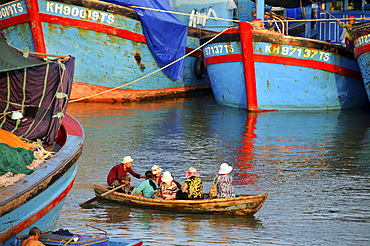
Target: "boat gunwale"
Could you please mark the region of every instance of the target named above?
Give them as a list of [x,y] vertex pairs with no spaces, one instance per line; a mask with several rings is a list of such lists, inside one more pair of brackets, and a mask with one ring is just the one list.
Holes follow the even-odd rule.
[[[84,137],[84,133],[82,129],[82,126],[78,121],[68,114],[64,115],[68,121],[63,121],[60,129],[65,133],[66,141],[60,150],[55,154],[53,158],[48,161],[44,164],[45,168],[40,169],[27,176],[25,179],[0,189],[0,209],[1,207],[0,217],[14,210],[23,205],[33,198],[37,196],[48,188],[53,184],[76,163],[82,153]],[[72,130],[73,124],[81,129],[79,135],[72,135],[77,132]],[[26,182],[30,179],[35,179],[36,181],[32,183]],[[75,141],[77,136],[80,141]],[[44,169],[50,169],[46,173]],[[10,195],[4,195],[4,193],[10,193]],[[67,122],[71,120],[74,122]],[[67,158],[64,156],[68,154]]]
[[[267,31],[256,30],[252,31],[253,42],[264,42],[273,44],[284,45],[288,45],[299,46],[308,48],[312,48],[322,50],[354,59],[354,56],[352,51],[344,47],[331,43],[319,40],[284,35],[280,33],[266,30]],[[213,43],[234,42],[240,42],[240,33],[238,28],[233,31],[224,33],[210,42],[208,45]],[[208,35],[200,38],[200,44],[204,44],[217,34],[212,35]]]
[[[266,200],[269,194],[269,193],[260,194],[256,195],[237,195],[236,197],[230,198],[211,198],[187,200],[172,200],[158,199],[148,198],[141,196],[136,196],[122,193],[118,192],[111,192],[120,197],[126,198],[126,200],[136,200],[143,201],[152,202],[160,204],[160,203],[179,204],[198,204],[219,203],[223,203],[233,201],[244,201],[247,199],[257,199],[261,198],[265,200]],[[108,191],[107,187],[109,186],[107,184],[106,187],[99,185],[94,185],[94,189],[99,188],[104,191]]]
[[370,21],[365,21],[367,22],[361,22],[354,24],[352,29],[351,31],[352,37],[353,35],[353,40],[355,40],[363,36],[368,35],[370,28]]
[[[79,0],[47,0],[51,2],[56,2],[64,4],[77,6],[106,12],[110,13],[135,20],[141,22],[141,21],[135,9],[124,6],[106,2],[95,0],[87,0],[83,1]],[[204,36],[211,35],[217,33],[216,31],[207,30],[202,28],[190,27],[188,26],[187,37],[199,38]],[[22,1],[27,1],[25,0],[12,0],[3,2],[0,6],[13,2]],[[59,18],[59,16],[53,15],[54,18]],[[10,17],[6,19],[10,19],[14,17]],[[29,22],[29,20],[21,22]],[[43,14],[42,12],[38,15]],[[28,14],[23,14],[26,15]]]

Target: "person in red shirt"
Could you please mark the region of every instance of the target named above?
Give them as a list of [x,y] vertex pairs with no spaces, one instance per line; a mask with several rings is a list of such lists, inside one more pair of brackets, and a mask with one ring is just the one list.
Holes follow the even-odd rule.
[[141,178],[145,178],[145,176],[140,175],[133,171],[133,169],[131,168],[133,160],[130,156],[126,156],[125,158],[124,156],[122,163],[119,164],[113,167],[110,171],[107,177],[107,181],[108,185],[115,187],[119,186],[123,184],[127,184],[122,189],[123,193],[129,194],[131,190],[130,187],[131,177],[129,173],[136,178],[140,179]]

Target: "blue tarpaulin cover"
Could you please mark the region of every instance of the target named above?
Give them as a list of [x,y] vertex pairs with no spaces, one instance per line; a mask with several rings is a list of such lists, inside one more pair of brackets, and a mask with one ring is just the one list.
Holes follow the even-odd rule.
[[[134,8],[141,19],[145,37],[150,49],[156,58],[157,61],[162,67],[180,58],[185,55],[187,32],[187,26],[180,23],[174,14],[144,9]],[[103,0],[106,2],[126,6],[137,6],[163,10],[172,11],[171,7],[168,0]],[[183,59],[178,62],[163,70],[170,76],[175,79],[182,79],[184,65],[184,61]]]

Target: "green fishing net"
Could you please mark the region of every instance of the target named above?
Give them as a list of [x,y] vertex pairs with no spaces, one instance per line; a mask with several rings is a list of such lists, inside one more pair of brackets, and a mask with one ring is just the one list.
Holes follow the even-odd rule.
[[21,173],[24,174],[30,174],[34,171],[30,169],[26,167],[26,166],[31,164],[35,158],[34,157],[33,151],[28,150],[21,148],[14,148],[9,146],[9,145],[2,143],[0,143],[0,176],[3,175],[8,172],[11,172],[15,174]]

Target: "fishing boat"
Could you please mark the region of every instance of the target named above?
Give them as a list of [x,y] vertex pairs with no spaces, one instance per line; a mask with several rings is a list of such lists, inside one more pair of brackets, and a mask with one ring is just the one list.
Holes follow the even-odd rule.
[[[46,231],[42,232],[39,239],[44,245],[51,246],[65,245],[67,244],[71,246],[99,246],[103,245],[108,246],[139,246],[144,245],[142,241],[138,239],[134,239],[114,238],[108,237],[108,233],[102,234],[98,234],[72,233],[68,230],[60,229],[56,231]],[[28,236],[26,235],[16,237],[15,246],[21,246],[22,241]]]
[[354,45],[354,54],[356,58],[361,71],[364,82],[365,87],[367,92],[370,98],[370,69],[369,65],[370,61],[369,57],[370,55],[370,22],[366,21],[364,22],[360,22],[352,27],[352,33]]
[[76,176],[77,162],[82,152],[84,137],[83,129],[79,122],[66,112],[72,84],[75,58],[69,56],[52,60],[31,56],[26,52],[14,49],[8,45],[4,39],[0,36],[0,148],[1,152],[0,167],[0,245],[14,245],[15,236],[27,234],[34,225],[42,230],[52,230],[56,225],[66,196],[72,188]]
[[[254,111],[295,110],[333,110],[360,107],[369,105],[369,99],[362,79],[361,72],[351,50],[334,43],[303,37],[289,36],[282,33],[265,29],[261,20],[257,19],[252,23],[240,21],[238,26],[217,34],[201,38],[201,44],[204,44],[204,61],[211,83],[212,88],[216,101],[222,105]],[[264,0],[257,3],[264,5]]]
[[144,207],[154,209],[173,211],[184,213],[220,214],[241,215],[253,215],[261,208],[268,196],[268,193],[256,195],[239,195],[234,198],[219,198],[209,199],[187,200],[174,200],[152,199],[146,198],[142,196],[138,196],[130,195],[114,191],[109,193],[111,187],[107,185],[100,185],[94,184],[94,190],[97,197],[105,193],[107,193],[102,198],[119,202],[132,207]]
[[[195,49],[199,46],[199,37],[211,33],[197,28],[189,28],[179,22],[173,14],[167,13],[171,8],[167,0],[141,1],[144,8],[134,8],[129,6],[139,4],[135,1],[123,0],[109,0],[105,1],[89,0],[85,1],[75,0],[4,0],[0,6],[1,19],[0,29],[7,37],[9,42],[16,47],[28,47],[30,52],[56,54],[72,53],[77,59],[71,100],[106,101],[110,102],[115,101],[140,100],[150,98],[182,95],[190,92],[210,90],[209,78],[199,69],[195,73],[195,67],[199,67],[197,59],[203,51]],[[163,12],[154,11],[158,9]]]

